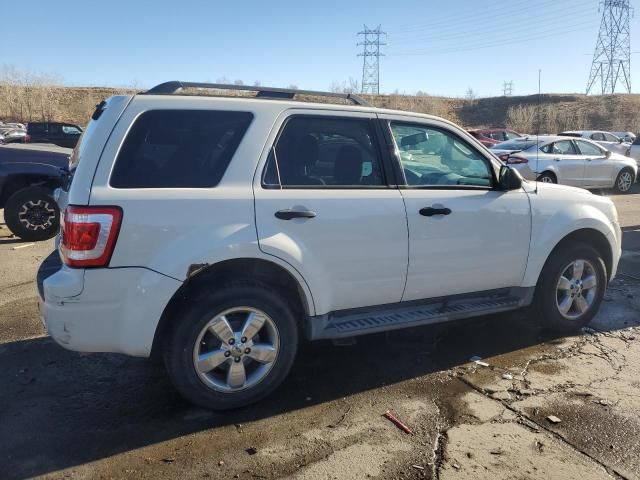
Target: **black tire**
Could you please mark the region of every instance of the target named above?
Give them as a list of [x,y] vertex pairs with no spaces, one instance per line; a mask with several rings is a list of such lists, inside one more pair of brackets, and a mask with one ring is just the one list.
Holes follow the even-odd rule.
[[557,184],[557,177],[551,172],[544,172],[538,177],[537,181],[545,183],[552,183]]
[[[254,403],[268,395],[281,384],[289,372],[295,358],[298,344],[298,327],[293,314],[279,294],[264,286],[246,283],[229,286],[213,291],[202,291],[196,298],[190,299],[180,315],[168,330],[163,342],[163,354],[166,368],[174,386],[188,401],[205,408],[215,410],[223,410],[237,408]],[[257,309],[267,314],[275,325],[279,338],[279,350],[270,370],[256,385],[234,392],[221,392],[209,386],[199,377],[194,364],[194,348],[200,334],[210,320],[220,313],[236,307],[248,307]],[[228,365],[233,362],[230,357]]]
[[[592,247],[587,244],[578,243],[571,245],[566,245],[556,249],[549,257],[543,269],[537,288],[532,311],[538,318],[542,325],[547,329],[562,333],[568,333],[581,328],[588,324],[597,313],[602,302],[607,285],[607,278],[606,267],[601,255]],[[593,274],[597,280],[597,287],[590,305],[587,310],[575,318],[568,318],[561,313],[559,303],[558,283],[562,275],[572,262],[578,260],[586,260],[593,268]]]
[[[616,178],[616,181],[614,186],[614,190],[618,193],[625,194],[630,192],[635,182],[634,174],[633,170],[628,168],[624,168],[620,172]],[[623,175],[627,175],[630,176],[630,182],[628,183],[622,181]],[[622,185],[620,184],[624,184],[624,188]]]
[[34,186],[23,188],[9,197],[5,205],[4,212],[5,222],[12,233],[26,241],[39,241],[51,238],[57,234],[60,224],[60,212],[58,206],[52,196],[52,192],[44,187]]

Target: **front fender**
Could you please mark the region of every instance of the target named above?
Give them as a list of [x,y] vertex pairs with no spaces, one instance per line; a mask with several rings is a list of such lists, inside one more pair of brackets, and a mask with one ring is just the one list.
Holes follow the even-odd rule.
[[561,208],[556,207],[554,212],[545,213],[540,209],[534,208],[534,214],[532,224],[532,234],[529,259],[522,286],[531,287],[536,285],[543,268],[549,256],[559,243],[567,236],[580,230],[594,230],[602,234],[607,240],[611,249],[613,264],[613,273],[615,272],[620,255],[620,228],[615,224],[598,208],[592,205],[575,202]]

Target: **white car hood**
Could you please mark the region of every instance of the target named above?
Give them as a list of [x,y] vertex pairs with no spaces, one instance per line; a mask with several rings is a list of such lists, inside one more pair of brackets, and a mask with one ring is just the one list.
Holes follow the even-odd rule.
[[565,195],[565,198],[569,198],[577,196],[585,196],[593,197],[594,195],[589,191],[581,188],[564,185],[531,181],[523,181],[523,187],[527,193],[537,193],[546,196],[551,195],[555,197]]
[[601,211],[611,222],[618,223],[618,216],[615,206],[611,200],[607,197],[593,194],[589,191],[581,188],[563,185],[545,183],[539,182],[528,181],[523,183],[523,187],[528,194],[534,211],[556,213],[562,209],[574,204],[582,206],[590,205]]

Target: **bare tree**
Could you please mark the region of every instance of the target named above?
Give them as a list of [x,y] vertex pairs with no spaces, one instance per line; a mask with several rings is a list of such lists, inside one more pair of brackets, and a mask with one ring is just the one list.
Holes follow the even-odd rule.
[[524,133],[533,133],[536,126],[536,119],[538,111],[536,105],[523,105],[510,106],[507,113],[507,124],[515,130]]

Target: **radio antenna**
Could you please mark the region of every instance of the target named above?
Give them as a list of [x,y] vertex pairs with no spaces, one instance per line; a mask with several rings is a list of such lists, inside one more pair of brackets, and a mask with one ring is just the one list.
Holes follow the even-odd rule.
[[538,103],[537,122],[536,145],[536,162],[535,175],[536,175],[535,182],[535,193],[538,194],[539,162],[540,142],[539,142],[541,123],[541,110],[542,104],[541,83],[541,79],[542,71],[543,70],[539,69],[538,87]]

